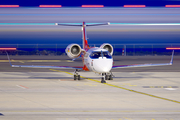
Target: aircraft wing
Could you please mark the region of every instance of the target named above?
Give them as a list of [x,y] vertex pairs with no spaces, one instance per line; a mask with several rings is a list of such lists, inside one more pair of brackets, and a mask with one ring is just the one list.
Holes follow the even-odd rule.
[[48,66],[34,65],[12,65],[8,54],[6,51],[8,59],[11,66],[12,67],[16,67],[29,68],[52,68],[56,69],[54,68],[59,69],[83,69],[83,67],[79,66],[71,66],[73,67],[67,66]]
[[59,69],[82,69],[83,67],[74,66],[76,67],[65,66],[47,66],[33,65],[13,65],[11,64],[12,67],[16,67],[29,68],[51,68],[56,69],[54,68]]
[[151,64],[139,64],[125,65],[121,65],[113,66],[112,69],[121,68],[126,68],[139,67],[146,67],[155,66],[159,66],[172,65],[173,63],[174,50],[173,49],[171,60],[169,63],[165,63],[153,64],[149,63]]

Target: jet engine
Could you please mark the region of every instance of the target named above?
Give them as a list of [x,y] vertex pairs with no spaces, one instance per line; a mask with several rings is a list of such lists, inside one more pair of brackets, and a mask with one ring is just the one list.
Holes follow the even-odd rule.
[[65,52],[67,53],[68,57],[72,58],[70,59],[78,58],[80,56],[81,52],[81,47],[77,44],[71,44],[67,46]]
[[101,45],[100,48],[108,50],[111,55],[113,54],[113,49],[112,45],[108,43],[105,43]]

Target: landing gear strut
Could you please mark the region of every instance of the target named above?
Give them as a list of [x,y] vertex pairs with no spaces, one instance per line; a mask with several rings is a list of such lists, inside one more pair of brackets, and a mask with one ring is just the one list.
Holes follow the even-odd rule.
[[79,72],[77,68],[74,73],[74,80],[80,80],[80,75],[77,73]]
[[105,78],[105,74],[103,72],[102,75],[101,83],[106,83]]

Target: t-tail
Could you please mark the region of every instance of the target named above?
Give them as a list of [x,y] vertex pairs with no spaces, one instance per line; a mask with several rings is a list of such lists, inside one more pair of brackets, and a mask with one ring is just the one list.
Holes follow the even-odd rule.
[[89,47],[87,39],[86,27],[93,26],[107,25],[111,24],[109,22],[107,23],[90,23],[86,24],[85,22],[81,23],[55,23],[55,25],[68,26],[81,26],[82,28],[82,38],[83,40],[82,45],[83,49],[86,49],[84,50],[89,49]]

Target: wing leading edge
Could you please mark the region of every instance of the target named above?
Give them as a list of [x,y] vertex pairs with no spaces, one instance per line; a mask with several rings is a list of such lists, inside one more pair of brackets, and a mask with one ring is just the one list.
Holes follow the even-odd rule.
[[172,65],[173,63],[174,50],[173,49],[172,54],[171,61],[169,63],[165,63],[153,64],[139,64],[125,65],[121,65],[113,66],[112,69],[122,68],[126,68],[137,67],[146,67],[155,66],[159,66]]
[[34,65],[12,65],[9,57],[8,53],[6,52],[9,62],[11,66],[12,67],[16,67],[29,68],[50,68],[63,69],[82,69],[84,68],[79,66],[75,66],[69,67],[71,66],[48,66]]
[[63,66],[46,66],[32,65],[11,65],[12,67],[16,67],[29,68],[52,68],[56,69],[54,68],[59,69],[83,69],[83,67],[77,67]]

